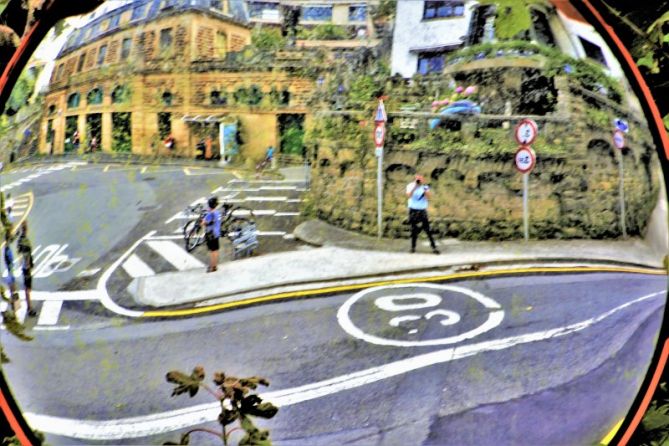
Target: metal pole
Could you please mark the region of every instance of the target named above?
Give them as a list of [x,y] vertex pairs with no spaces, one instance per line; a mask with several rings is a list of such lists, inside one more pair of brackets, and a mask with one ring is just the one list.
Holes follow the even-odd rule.
[[622,231],[623,238],[627,238],[626,224],[625,211],[624,188],[624,170],[623,166],[624,162],[624,157],[621,149],[620,152],[619,170],[620,182],[619,188],[620,208],[620,223]]
[[528,199],[529,177],[529,173],[523,173],[523,215],[524,235],[525,241],[529,241],[529,218]]
[[383,148],[378,149],[380,153],[377,159],[378,159],[377,178],[377,216],[378,238],[380,239],[382,236],[382,212],[383,190],[382,175],[383,153]]

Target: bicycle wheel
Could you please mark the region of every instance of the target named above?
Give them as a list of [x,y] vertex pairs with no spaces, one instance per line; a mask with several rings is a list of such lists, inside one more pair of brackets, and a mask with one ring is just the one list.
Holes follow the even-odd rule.
[[185,240],[186,250],[189,252],[193,251],[195,248],[204,242],[205,234],[205,230],[204,226],[200,225],[196,225],[190,229],[186,236]]
[[196,220],[189,220],[183,227],[183,236],[186,237],[186,236],[196,223]]

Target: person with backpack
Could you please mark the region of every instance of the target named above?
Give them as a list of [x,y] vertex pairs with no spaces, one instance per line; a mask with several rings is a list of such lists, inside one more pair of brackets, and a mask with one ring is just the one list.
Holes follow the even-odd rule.
[[406,188],[406,195],[408,198],[409,218],[409,222],[411,226],[411,253],[415,253],[417,238],[421,230],[425,231],[428,237],[434,254],[440,253],[436,246],[435,242],[432,236],[427,211],[428,205],[428,201],[431,197],[430,186],[424,183],[424,178],[420,175],[416,175],[414,181],[408,184]]
[[21,264],[24,283],[24,289],[27,306],[27,311],[29,316],[35,316],[36,312],[33,308],[30,295],[31,295],[32,283],[32,270],[34,266],[32,252],[32,246],[30,241],[28,238],[28,228],[27,223],[25,220],[21,225],[21,231],[17,243],[17,250],[21,257]]
[[216,271],[218,262],[220,245],[219,240],[221,233],[221,215],[220,210],[217,209],[218,201],[217,197],[211,197],[208,201],[208,210],[203,218],[205,227],[205,239],[208,250],[209,250],[210,260],[209,266],[206,272],[212,272]]

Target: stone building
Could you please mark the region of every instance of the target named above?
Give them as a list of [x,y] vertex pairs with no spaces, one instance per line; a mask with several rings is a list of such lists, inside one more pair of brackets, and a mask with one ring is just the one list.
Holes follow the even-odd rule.
[[[278,146],[285,122],[304,126],[306,111],[306,100],[314,82],[271,67],[241,70],[234,58],[252,41],[246,3],[241,0],[138,0],[100,15],[71,35],[58,56],[45,100],[45,112],[41,125],[40,152],[57,154],[87,149],[94,137],[98,143],[97,149],[107,152],[129,152],[146,155],[155,154],[195,157],[198,142],[210,140],[213,153],[221,153],[224,158],[234,154],[241,139],[244,158],[259,159],[268,145]],[[176,143],[169,150],[164,142],[170,135]]]

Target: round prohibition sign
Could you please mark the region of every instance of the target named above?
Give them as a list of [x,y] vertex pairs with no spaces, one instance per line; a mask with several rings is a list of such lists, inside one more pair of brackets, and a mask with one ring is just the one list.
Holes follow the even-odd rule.
[[[355,338],[377,345],[396,346],[402,347],[446,345],[461,342],[485,333],[498,326],[504,318],[505,313],[500,304],[490,297],[469,289],[453,285],[444,285],[421,283],[391,285],[368,288],[353,295],[340,307],[337,313],[338,322],[344,331]],[[434,339],[413,340],[388,338],[365,331],[352,320],[351,309],[358,303],[363,304],[371,299],[378,310],[387,312],[393,318],[388,321],[389,326],[395,327],[423,319],[428,320],[433,319],[443,327],[456,326],[461,320],[461,315],[454,311],[438,307],[445,299],[439,294],[450,292],[474,301],[488,312],[481,324],[462,332]],[[408,332],[415,333],[416,329]],[[407,290],[415,290],[408,293]]]
[[516,168],[519,172],[524,174],[530,172],[535,167],[536,161],[536,157],[534,151],[531,147],[527,146],[520,146],[516,152],[514,159]]
[[375,127],[374,134],[374,141],[377,148],[382,147],[384,142],[385,134],[385,123],[383,122],[378,122]]
[[518,144],[525,145],[531,145],[535,140],[538,134],[538,127],[535,121],[528,119],[522,119],[518,124],[515,129],[514,135],[516,140]]

